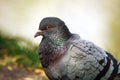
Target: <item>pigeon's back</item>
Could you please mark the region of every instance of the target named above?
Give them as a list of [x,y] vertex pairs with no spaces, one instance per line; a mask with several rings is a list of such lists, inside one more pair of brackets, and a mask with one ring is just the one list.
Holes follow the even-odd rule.
[[[58,63],[53,67],[46,71],[47,72],[48,72],[51,78],[52,75],[53,79],[54,80],[114,80],[114,77],[113,75],[116,75],[120,73],[120,63],[115,60],[110,54],[106,52],[102,49],[98,47],[91,42],[84,40],[78,37],[76,36],[78,35],[74,35],[68,42],[70,44],[69,47],[68,51],[66,52],[64,56],[59,63]],[[111,77],[112,75],[113,77]]]

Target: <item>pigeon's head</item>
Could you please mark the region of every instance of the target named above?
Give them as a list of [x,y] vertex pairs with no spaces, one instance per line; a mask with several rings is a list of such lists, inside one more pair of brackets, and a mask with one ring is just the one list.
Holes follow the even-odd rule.
[[40,23],[39,28],[37,32],[34,37],[36,37],[42,35],[43,37],[48,36],[52,34],[54,34],[54,35],[58,33],[59,34],[58,32],[62,33],[62,32],[66,34],[69,34],[70,33],[64,22],[60,19],[56,17],[47,17],[43,19]]

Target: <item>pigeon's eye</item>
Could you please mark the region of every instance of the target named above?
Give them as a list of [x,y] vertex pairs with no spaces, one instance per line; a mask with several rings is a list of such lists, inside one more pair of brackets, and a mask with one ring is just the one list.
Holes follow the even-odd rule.
[[47,30],[49,30],[53,28],[51,25],[48,25],[47,28]]

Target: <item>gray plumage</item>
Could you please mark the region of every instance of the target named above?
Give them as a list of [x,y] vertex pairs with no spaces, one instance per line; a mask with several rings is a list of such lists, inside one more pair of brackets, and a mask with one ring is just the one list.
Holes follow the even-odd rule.
[[[76,34],[72,34],[67,27],[63,21],[57,18],[53,17],[47,17],[42,20],[39,27],[39,30],[41,30],[41,32],[37,32],[35,36],[35,37],[41,35],[43,36],[42,42],[40,44],[39,49],[38,51],[41,62],[43,66],[43,68],[46,74],[50,80],[116,80],[116,78],[119,78],[120,70],[120,63],[111,55],[91,42],[83,39],[78,35]],[[115,76],[113,75],[117,75],[117,77]],[[51,29],[48,29],[49,28]]]

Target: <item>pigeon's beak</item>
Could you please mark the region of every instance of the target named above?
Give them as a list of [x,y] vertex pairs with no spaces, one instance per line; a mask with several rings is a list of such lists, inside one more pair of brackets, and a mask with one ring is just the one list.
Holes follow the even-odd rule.
[[42,30],[38,30],[34,36],[34,37],[38,37],[37,36],[41,35],[41,34],[43,31]]

